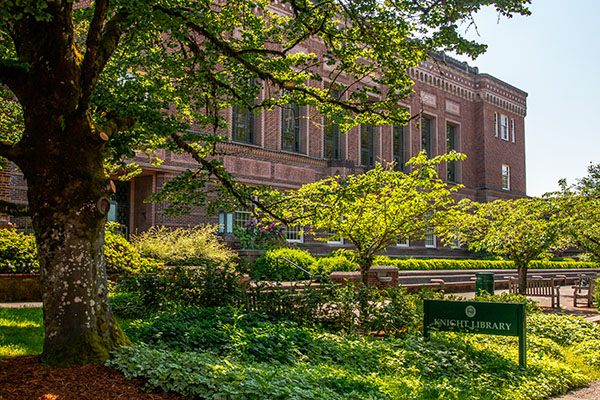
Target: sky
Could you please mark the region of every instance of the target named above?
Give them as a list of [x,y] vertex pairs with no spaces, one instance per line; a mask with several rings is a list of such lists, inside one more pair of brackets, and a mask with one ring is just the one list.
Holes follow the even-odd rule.
[[463,57],[455,57],[478,67],[480,72],[492,75],[528,93],[525,123],[527,194],[534,197],[558,189],[558,180],[564,178],[570,183],[586,175],[588,165],[600,163],[600,117],[600,80],[600,23],[596,20],[600,14],[600,0],[532,0],[530,7],[532,15],[527,17],[517,16],[510,19],[502,18],[498,21],[498,14],[494,9],[486,8],[476,15],[477,32],[471,27],[467,36],[488,45],[488,50],[474,61]]

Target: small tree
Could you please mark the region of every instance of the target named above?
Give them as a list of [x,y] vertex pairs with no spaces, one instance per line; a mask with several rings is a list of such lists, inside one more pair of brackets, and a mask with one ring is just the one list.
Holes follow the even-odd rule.
[[455,152],[430,159],[423,152],[408,162],[412,167],[412,172],[406,173],[394,170],[392,165],[384,166],[378,163],[374,168],[361,175],[335,176],[313,183],[304,185],[300,189],[283,194],[276,193],[273,195],[282,197],[279,202],[281,206],[279,211],[284,219],[305,225],[307,230],[316,235],[326,232],[326,236],[317,238],[324,241],[345,238],[355,246],[354,252],[361,269],[363,284],[367,284],[368,272],[372,265],[375,255],[400,239],[409,237],[416,239],[424,237],[436,216],[436,211],[445,209],[453,203],[452,192],[457,190],[462,186],[456,185],[451,188],[439,179],[436,169],[440,162],[462,159],[465,157]]
[[467,199],[461,200],[455,208],[446,214],[444,223],[437,226],[436,231],[444,241],[451,243],[462,242],[467,244],[470,250],[479,251],[486,251],[496,255],[505,257],[514,262],[519,274],[519,294],[525,294],[527,283],[527,268],[530,261],[537,259],[558,245],[559,222],[552,217],[554,204],[539,198],[531,198],[505,201],[500,199],[491,203],[478,203]]
[[561,225],[561,240],[568,246],[573,246],[584,251],[596,261],[600,261],[600,164],[595,165],[591,164],[588,168],[588,176],[578,180],[576,185],[568,186],[565,180],[560,180],[561,191],[547,194],[546,198],[550,201],[554,202],[556,211],[555,217]]

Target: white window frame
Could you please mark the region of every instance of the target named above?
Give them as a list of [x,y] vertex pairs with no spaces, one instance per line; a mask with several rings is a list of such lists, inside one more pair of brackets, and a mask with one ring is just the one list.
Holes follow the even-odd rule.
[[[291,227],[286,226],[285,233],[286,241],[289,243],[304,243],[304,236],[303,232],[304,230],[304,226],[299,224],[298,224]],[[290,239],[288,235],[293,234],[298,238],[294,239]]]
[[511,127],[512,143],[515,143],[515,124],[514,119],[511,118]]
[[244,228],[246,222],[248,222],[252,217],[253,212],[245,210],[235,210],[233,213],[233,227],[242,228]]
[[509,141],[509,118],[501,113],[500,118],[500,131],[501,139],[508,141]]
[[437,248],[437,241],[436,236],[433,232],[433,230],[429,229],[425,236],[425,247],[428,248]]
[[510,190],[510,166],[505,164],[502,164],[502,189],[505,190]]
[[410,247],[410,240],[407,238],[406,238],[402,240],[400,238],[396,244],[396,246],[401,247]]
[[499,132],[498,123],[498,113],[496,112],[494,112],[494,121],[495,133],[495,137],[498,137],[498,130]]

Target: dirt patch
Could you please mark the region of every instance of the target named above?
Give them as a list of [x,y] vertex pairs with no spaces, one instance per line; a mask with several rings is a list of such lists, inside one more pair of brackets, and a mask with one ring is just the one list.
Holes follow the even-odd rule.
[[183,400],[188,398],[172,393],[157,392],[147,393],[144,389],[144,381],[140,380],[129,381],[118,371],[100,364],[92,364],[78,367],[62,368],[48,368],[39,361],[39,356],[25,356],[0,360],[0,400],[94,400],[98,399],[157,400]]

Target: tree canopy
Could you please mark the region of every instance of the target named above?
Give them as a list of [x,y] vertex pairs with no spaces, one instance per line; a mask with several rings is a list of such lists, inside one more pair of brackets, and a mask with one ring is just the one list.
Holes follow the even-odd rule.
[[[486,47],[466,39],[461,33],[478,9],[492,3],[501,15],[528,14],[528,0],[379,1],[375,0],[332,0],[319,2],[284,0],[273,4],[266,0],[215,1],[211,0],[104,0],[75,2],[71,0],[6,0],[0,3],[0,75],[2,110],[10,113],[0,131],[0,156],[14,162],[23,172],[28,188],[28,206],[1,202],[1,211],[32,218],[40,259],[44,312],[45,340],[42,358],[51,365],[66,365],[104,360],[112,348],[126,342],[109,308],[103,254],[103,234],[112,186],[108,178],[132,172],[126,161],[136,150],[151,152],[157,148],[192,151],[201,167],[188,173],[172,188],[189,193],[182,198],[195,204],[203,202],[206,183],[217,178],[230,195],[244,191],[229,178],[217,158],[221,133],[226,132],[226,110],[234,104],[256,111],[293,103],[315,107],[347,129],[354,124],[368,122],[378,124],[407,120],[410,116],[397,104],[412,91],[407,70],[427,58],[432,51],[447,50],[476,57]],[[329,92],[333,86],[344,92],[344,100],[332,99]],[[244,201],[245,195],[237,195],[237,201]]]
[[329,177],[317,182],[304,185],[298,190],[290,191],[282,195],[274,194],[277,201],[269,200],[274,204],[279,204],[280,208],[274,207],[274,211],[285,219],[304,226],[305,231],[312,233],[320,240],[338,240],[342,238],[351,242],[355,247],[355,254],[361,268],[363,282],[367,284],[367,276],[375,255],[404,239],[416,240],[424,237],[435,224],[438,211],[445,210],[454,202],[451,194],[459,189],[461,185],[448,186],[437,176],[437,165],[441,162],[464,159],[463,155],[456,153],[445,154],[429,160],[423,152],[407,163],[411,171],[406,173],[394,169],[393,165],[384,166],[378,162],[374,168],[360,175],[339,176]]
[[446,242],[453,243],[458,242],[466,244],[470,250],[479,251],[485,251],[500,256],[505,257],[514,262],[518,269],[520,292],[525,295],[527,276],[527,269],[528,263],[543,256],[558,245],[560,222],[553,218],[555,205],[551,202],[538,198],[526,198],[514,200],[499,200],[489,203],[479,203],[466,199],[461,200],[457,206],[446,214],[444,223],[436,227],[436,231]]

